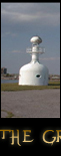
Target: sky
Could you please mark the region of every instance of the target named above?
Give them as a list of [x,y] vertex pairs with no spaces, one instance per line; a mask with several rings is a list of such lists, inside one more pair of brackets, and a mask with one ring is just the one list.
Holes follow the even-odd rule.
[[40,3],[9,3],[5,2],[7,3],[1,3],[1,67],[6,67],[8,73],[17,73],[18,75],[20,67],[30,62],[31,60],[31,55],[27,53],[26,54],[26,49],[29,48],[31,48],[32,44],[31,46],[30,40],[33,36],[37,35],[41,37],[42,41],[42,42],[40,45],[40,47],[45,47],[45,53],[39,56],[39,59],[40,63],[44,64],[49,70],[49,74],[56,74],[60,75],[60,3]]

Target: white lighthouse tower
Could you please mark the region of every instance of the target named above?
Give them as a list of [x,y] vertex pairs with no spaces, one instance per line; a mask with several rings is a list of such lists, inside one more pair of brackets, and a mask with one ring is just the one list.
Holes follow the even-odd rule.
[[46,66],[42,64],[40,64],[39,59],[39,54],[45,53],[44,52],[45,49],[39,47],[39,45],[42,41],[42,40],[39,36],[35,36],[33,37],[32,37],[30,41],[32,44],[32,48],[28,48],[27,51],[29,53],[32,55],[32,59],[31,62],[21,67],[19,71],[19,85],[34,85],[35,86],[48,85],[48,80],[49,74],[48,70]]

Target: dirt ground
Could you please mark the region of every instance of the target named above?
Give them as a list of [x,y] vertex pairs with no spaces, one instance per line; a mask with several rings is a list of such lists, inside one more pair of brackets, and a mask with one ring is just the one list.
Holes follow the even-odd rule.
[[60,89],[48,89],[44,90],[37,90],[21,91],[16,91],[12,92],[14,91],[9,92],[5,91],[6,92],[2,91],[1,94],[1,118],[60,118]]

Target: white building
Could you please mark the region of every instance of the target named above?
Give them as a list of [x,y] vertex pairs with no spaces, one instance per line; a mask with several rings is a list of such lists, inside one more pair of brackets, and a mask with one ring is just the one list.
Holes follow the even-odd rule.
[[31,41],[32,45],[32,48],[31,49],[27,49],[27,52],[31,54],[32,55],[32,59],[31,62],[21,67],[19,71],[19,85],[33,85],[37,86],[44,85],[48,85],[48,80],[49,74],[48,70],[46,66],[42,64],[40,64],[39,59],[39,53],[43,54],[42,53],[44,52],[42,47],[41,49],[39,46],[39,45],[42,41],[42,40],[39,36],[36,36],[32,37],[30,41]]

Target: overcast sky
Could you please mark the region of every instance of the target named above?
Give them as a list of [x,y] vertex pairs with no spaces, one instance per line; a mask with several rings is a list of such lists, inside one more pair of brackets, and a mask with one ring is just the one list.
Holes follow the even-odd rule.
[[45,54],[40,55],[40,59],[39,57],[40,63],[41,63],[47,66],[49,70],[49,74],[60,74],[60,3],[1,3],[1,67],[6,67],[8,73],[19,73],[19,70],[21,66],[30,62],[31,61],[31,57],[30,55],[26,53],[26,48],[31,47],[30,39],[35,35],[37,35],[41,37],[42,38],[42,42],[40,45],[40,47],[45,47]]

